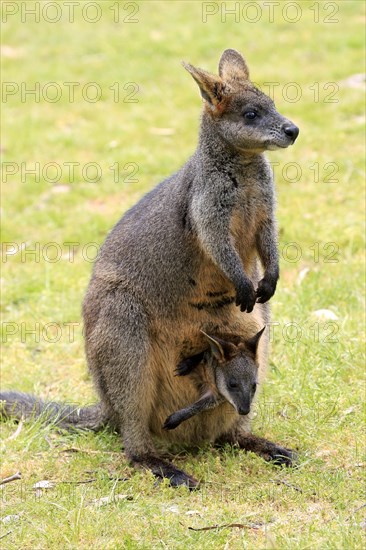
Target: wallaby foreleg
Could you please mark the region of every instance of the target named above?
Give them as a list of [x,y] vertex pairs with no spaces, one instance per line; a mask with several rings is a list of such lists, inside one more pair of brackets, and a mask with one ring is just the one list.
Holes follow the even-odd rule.
[[258,253],[264,268],[264,273],[263,278],[259,281],[257,291],[257,301],[260,303],[265,303],[274,295],[279,276],[279,263],[277,247],[277,235],[274,220],[268,219],[262,226],[256,237],[256,241]]

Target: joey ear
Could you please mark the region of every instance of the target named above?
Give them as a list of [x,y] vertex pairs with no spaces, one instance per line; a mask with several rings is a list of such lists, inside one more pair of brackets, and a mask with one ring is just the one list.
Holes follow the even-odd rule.
[[199,331],[204,335],[208,342],[210,346],[211,351],[214,357],[220,362],[224,362],[225,360],[225,353],[223,348],[219,340],[207,334],[203,331]]
[[219,74],[223,81],[228,83],[232,82],[237,83],[249,80],[249,70],[245,60],[240,53],[233,49],[226,49],[223,53],[220,59],[219,64]]
[[251,338],[250,339],[245,341],[245,343],[247,347],[252,353],[256,354],[259,342],[260,339],[266,327],[265,325],[262,329]]
[[234,358],[238,353],[238,349],[236,345],[228,341],[219,338],[211,336],[207,334],[201,330],[201,333],[205,336],[207,340],[210,345],[210,349],[212,354],[219,363],[227,362]]
[[197,68],[187,63],[181,62],[184,67],[192,76],[197,83],[200,89],[201,95],[210,105],[214,107],[219,104],[222,100],[224,96],[225,90],[225,85],[223,81],[219,76],[213,75],[199,68]]

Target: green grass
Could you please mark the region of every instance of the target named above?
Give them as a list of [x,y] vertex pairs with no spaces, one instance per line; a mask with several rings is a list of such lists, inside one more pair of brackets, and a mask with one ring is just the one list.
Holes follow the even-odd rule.
[[[227,448],[223,453],[208,447],[175,457],[175,463],[205,482],[197,493],[157,484],[149,473],[132,472],[120,450],[119,438],[110,432],[61,434],[51,426],[25,423],[17,437],[9,440],[17,427],[12,421],[2,425],[2,478],[21,470],[23,479],[2,487],[1,518],[18,513],[20,520],[2,526],[2,548],[190,548],[358,549],[364,547],[364,459],[363,300],[364,245],[363,236],[363,88],[349,85],[348,77],[361,72],[364,47],[362,31],[363,3],[358,1],[318,3],[320,22],[314,23],[314,2],[297,2],[303,12],[298,23],[289,23],[277,7],[273,23],[268,22],[268,7],[255,24],[229,15],[224,23],[218,13],[202,23],[200,2],[151,2],[138,2],[137,23],[113,22],[112,2],[101,2],[102,17],[95,25],[82,20],[81,8],[75,8],[75,22],[69,24],[64,6],[59,23],[37,22],[30,16],[22,23],[20,11],[3,25],[3,81],[32,86],[56,81],[64,95],[55,103],[14,94],[3,103],[3,162],[16,163],[20,171],[2,181],[3,243],[15,242],[16,254],[2,256],[2,385],[50,398],[87,404],[96,398],[84,359],[80,306],[90,275],[94,250],[87,243],[101,244],[114,222],[148,190],[179,167],[195,149],[201,100],[194,83],[180,65],[181,58],[215,72],[221,51],[231,46],[245,54],[254,80],[266,90],[265,82],[279,82],[274,95],[278,110],[300,126],[301,132],[295,147],[268,155],[275,164],[281,256],[281,282],[272,303],[274,325],[269,377],[259,400],[254,432],[299,450],[299,467],[292,470],[277,469],[255,456]],[[21,163],[30,169],[37,161],[42,169],[48,162],[58,163],[63,170],[58,181],[51,184],[53,174],[21,177]],[[136,103],[115,102],[111,86],[117,81],[123,98],[134,89],[122,89],[126,83],[137,83]],[[102,99],[94,104],[83,100],[80,90],[89,82],[99,83]],[[280,93],[288,82],[296,82],[301,90],[301,100],[291,103]],[[86,163],[99,163],[101,179],[93,184],[81,174]],[[43,479],[54,481],[56,486],[36,498],[32,485]],[[92,500],[119,493],[129,497],[97,508]],[[313,314],[318,309],[330,309],[338,318],[328,325]],[[79,82],[74,102],[68,102],[66,82]],[[138,164],[137,181],[129,183],[127,162]],[[188,529],[234,523],[246,525],[206,531]],[[71,181],[65,163],[79,162]],[[110,166],[119,162],[119,182],[115,182]],[[78,243],[71,258],[66,243]],[[70,338],[67,323],[75,323],[74,338]],[[39,243],[39,256],[26,254]],[[63,255],[57,262],[48,261],[55,252]],[[319,101],[314,101],[315,84],[319,82]],[[334,89],[336,102],[325,102]],[[120,15],[126,18],[127,12],[122,1]],[[155,128],[171,129],[161,136]],[[326,15],[339,23],[324,23]],[[340,7],[337,14],[332,16],[332,6]],[[81,452],[62,452],[75,447]]]

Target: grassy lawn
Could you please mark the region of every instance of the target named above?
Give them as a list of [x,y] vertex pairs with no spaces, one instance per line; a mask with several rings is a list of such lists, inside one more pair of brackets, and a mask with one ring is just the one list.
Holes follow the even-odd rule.
[[[97,399],[85,364],[80,308],[97,248],[118,218],[146,192],[183,164],[195,148],[201,102],[195,84],[179,63],[183,59],[216,73],[219,56],[226,47],[236,48],[246,56],[253,80],[268,93],[272,88],[278,110],[301,128],[295,147],[270,154],[276,178],[282,278],[272,304],[273,317],[270,371],[256,410],[254,432],[299,451],[299,466],[291,470],[277,469],[254,455],[227,448],[223,453],[208,447],[176,456],[175,463],[204,482],[201,490],[194,493],[156,483],[151,474],[132,471],[120,450],[119,437],[111,432],[67,434],[38,422],[23,424],[19,433],[14,422],[2,423],[2,479],[20,470],[23,478],[1,487],[1,547],[12,549],[76,548],[263,549],[363,549],[365,542],[364,426],[363,285],[364,262],[363,219],[364,89],[361,78],[363,53],[363,2],[349,0],[333,2],[233,2],[117,2],[79,3],[73,10],[61,2],[44,10],[47,2],[3,2],[2,72],[3,76],[2,269],[2,388],[14,388],[47,398],[87,404]],[[35,490],[35,483],[46,480],[55,484],[49,489]],[[26,12],[37,4],[39,17]],[[202,527],[240,524],[204,531]]]

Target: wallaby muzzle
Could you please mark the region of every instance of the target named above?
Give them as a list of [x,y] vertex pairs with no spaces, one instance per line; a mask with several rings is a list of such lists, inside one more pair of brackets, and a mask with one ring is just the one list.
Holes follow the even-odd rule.
[[245,392],[233,399],[233,403],[236,410],[239,415],[245,415],[249,414],[251,407],[251,402],[252,400],[247,391],[245,391]]
[[239,415],[245,415],[249,414],[250,410],[250,404],[246,404],[237,408],[237,411]]
[[282,128],[283,132],[289,137],[292,138],[292,144],[295,142],[299,134],[299,128],[295,125],[286,123]]

